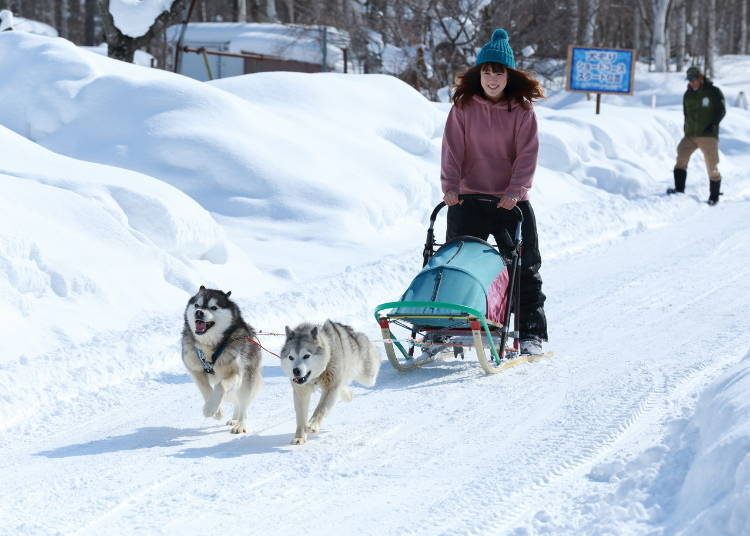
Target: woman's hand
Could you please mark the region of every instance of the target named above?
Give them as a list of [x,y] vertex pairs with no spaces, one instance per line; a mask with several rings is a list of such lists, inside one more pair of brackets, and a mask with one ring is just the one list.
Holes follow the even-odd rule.
[[447,206],[451,206],[462,203],[462,201],[459,201],[458,194],[453,191],[445,192],[443,200]]
[[503,196],[497,204],[497,208],[502,208],[506,210],[511,210],[515,207],[517,203],[517,199],[513,197],[507,196]]

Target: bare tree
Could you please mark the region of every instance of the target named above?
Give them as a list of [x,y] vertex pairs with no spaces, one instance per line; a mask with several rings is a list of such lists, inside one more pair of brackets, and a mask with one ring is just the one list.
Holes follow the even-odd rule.
[[115,25],[114,20],[109,10],[109,0],[98,0],[100,11],[102,18],[106,40],[108,45],[108,56],[122,61],[133,62],[135,52],[138,48],[147,46],[153,38],[171,23],[177,21],[189,4],[191,0],[173,0],[169,11],[162,12],[154,21],[148,30],[142,36],[134,37],[125,34]]
[[633,47],[635,50],[640,52],[641,48],[641,10],[640,5],[637,1],[632,9],[633,23]]
[[676,36],[676,49],[675,53],[676,57],[676,68],[677,72],[682,72],[684,69],[684,62],[686,50],[686,35],[687,21],[686,0],[678,0],[676,8],[675,26]]
[[235,9],[236,15],[235,20],[239,22],[247,22],[248,18],[247,7],[247,0],[235,0]]
[[569,3],[569,9],[568,24],[569,28],[568,39],[569,44],[573,44],[574,45],[578,43],[580,28],[579,21],[580,23],[580,11],[579,0],[571,0]]
[[96,44],[96,24],[98,13],[98,5],[96,0],[85,0],[85,6],[84,39],[84,45],[92,46]]
[[54,5],[55,23],[55,27],[57,28],[58,32],[61,37],[69,37],[69,30],[68,25],[69,17],[68,0],[57,0]]
[[717,53],[716,32],[716,0],[707,0],[707,12],[706,45],[706,49],[705,53],[706,59],[705,70],[712,78],[715,74],[715,62]]
[[652,7],[652,49],[651,54],[654,60],[654,70],[657,72],[663,72],[667,71],[666,27],[667,16],[670,0],[653,0]]
[[595,46],[594,38],[596,27],[599,8],[600,0],[584,0],[585,12],[583,38],[583,45],[588,46]]
[[478,15],[480,1],[476,0],[469,0],[462,4],[430,0],[430,13],[434,22],[430,30],[433,43],[431,49],[435,71],[436,83],[435,88],[451,84],[455,75],[473,62],[475,46],[480,38],[479,31],[480,27]]
[[691,30],[689,34],[688,45],[690,54],[694,57],[699,54],[699,50],[702,45],[700,38],[701,34],[700,27],[701,27],[700,8],[699,2],[696,0],[691,1],[690,14],[690,28]]
[[277,21],[278,19],[275,0],[266,0],[265,5],[265,15],[268,21]]
[[79,44],[82,40],[83,36],[83,20],[81,14],[82,8],[82,4],[81,0],[72,0],[69,2],[68,23],[68,39]]
[[740,0],[740,27],[739,50],[739,54],[748,54],[747,18],[748,20],[748,0]]

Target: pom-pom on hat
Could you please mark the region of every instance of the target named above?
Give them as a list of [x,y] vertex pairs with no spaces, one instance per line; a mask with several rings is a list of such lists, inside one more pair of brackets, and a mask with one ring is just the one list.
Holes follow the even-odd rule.
[[513,52],[508,41],[508,33],[503,29],[498,29],[493,32],[491,40],[482,47],[476,59],[475,65],[492,62],[502,64],[510,68],[515,69],[515,60]]

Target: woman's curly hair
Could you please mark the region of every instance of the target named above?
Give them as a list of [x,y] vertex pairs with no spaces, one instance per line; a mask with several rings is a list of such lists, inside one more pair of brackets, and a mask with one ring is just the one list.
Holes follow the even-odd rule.
[[531,102],[545,97],[539,81],[526,72],[509,68],[502,64],[489,62],[472,67],[457,77],[454,92],[452,96],[453,103],[463,106],[475,95],[485,95],[481,86],[481,70],[490,70],[494,73],[507,72],[507,84],[502,94],[505,100],[518,102],[528,108]]

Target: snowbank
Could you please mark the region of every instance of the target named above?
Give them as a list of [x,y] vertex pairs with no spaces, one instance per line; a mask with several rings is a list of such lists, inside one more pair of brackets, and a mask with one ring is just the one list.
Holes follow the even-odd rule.
[[[437,198],[435,137],[441,132],[443,116],[415,90],[393,78],[382,76],[349,77],[331,74],[272,73],[248,76],[223,84],[209,85],[167,72],[120,64],[82,52],[66,42],[4,34],[0,40],[0,66],[13,80],[0,89],[0,99],[16,104],[0,110],[0,123],[53,151],[80,159],[137,170],[178,187],[214,213],[307,224],[306,233],[330,244],[342,240],[341,229],[353,231],[347,239],[366,244],[369,237],[403,225],[405,215],[424,212],[424,200]],[[242,99],[221,88],[242,86],[249,99]],[[311,198],[327,200],[324,204],[310,204]]]
[[750,533],[750,513],[746,507],[750,500],[750,372],[750,352],[702,392],[692,408],[683,408],[684,416],[667,420],[661,426],[668,432],[663,440],[625,461],[617,460],[598,465],[589,474],[590,480],[615,484],[615,491],[602,497],[593,496],[591,510],[596,512],[595,518],[586,527],[585,533],[596,533],[614,525],[620,526],[625,533],[650,534],[657,527],[663,527],[663,534],[741,536]]
[[[197,202],[167,184],[132,171],[74,160],[51,152],[0,126],[0,146],[7,148],[0,163],[0,185],[4,194],[0,199],[0,312],[4,336],[0,338],[0,389],[9,399],[0,409],[0,426],[5,426],[35,410],[31,400],[47,402],[79,395],[82,390],[95,390],[108,383],[119,383],[125,378],[141,375],[154,364],[126,357],[138,344],[117,359],[118,350],[109,346],[105,333],[140,331],[173,308],[174,324],[179,324],[178,309],[167,305],[180,303],[201,284],[233,279],[238,282],[240,276],[228,277],[230,250],[237,249],[226,241],[224,231]],[[241,264],[242,277],[260,282],[271,280],[235,251],[231,254],[233,263]],[[17,378],[30,375],[35,378],[33,389]],[[63,368],[48,367],[51,359]],[[160,368],[173,360],[165,356]]]
[[16,16],[9,10],[2,10],[0,13],[0,31],[11,29],[15,31],[35,34],[50,37],[57,37],[58,33],[56,29],[49,25],[38,21]]
[[[147,67],[152,67],[155,59],[154,56],[142,50],[135,50],[133,63],[140,66]],[[100,45],[91,47],[85,46],[79,48],[107,57],[108,53],[108,45],[105,43],[101,43]]]
[[742,361],[732,368],[701,395],[695,415],[685,422],[673,425],[679,430],[671,439],[666,465],[672,467],[684,467],[683,480],[677,492],[674,508],[668,518],[668,532],[690,535],[720,534],[730,536],[742,536],[750,533],[750,418],[750,352]]

